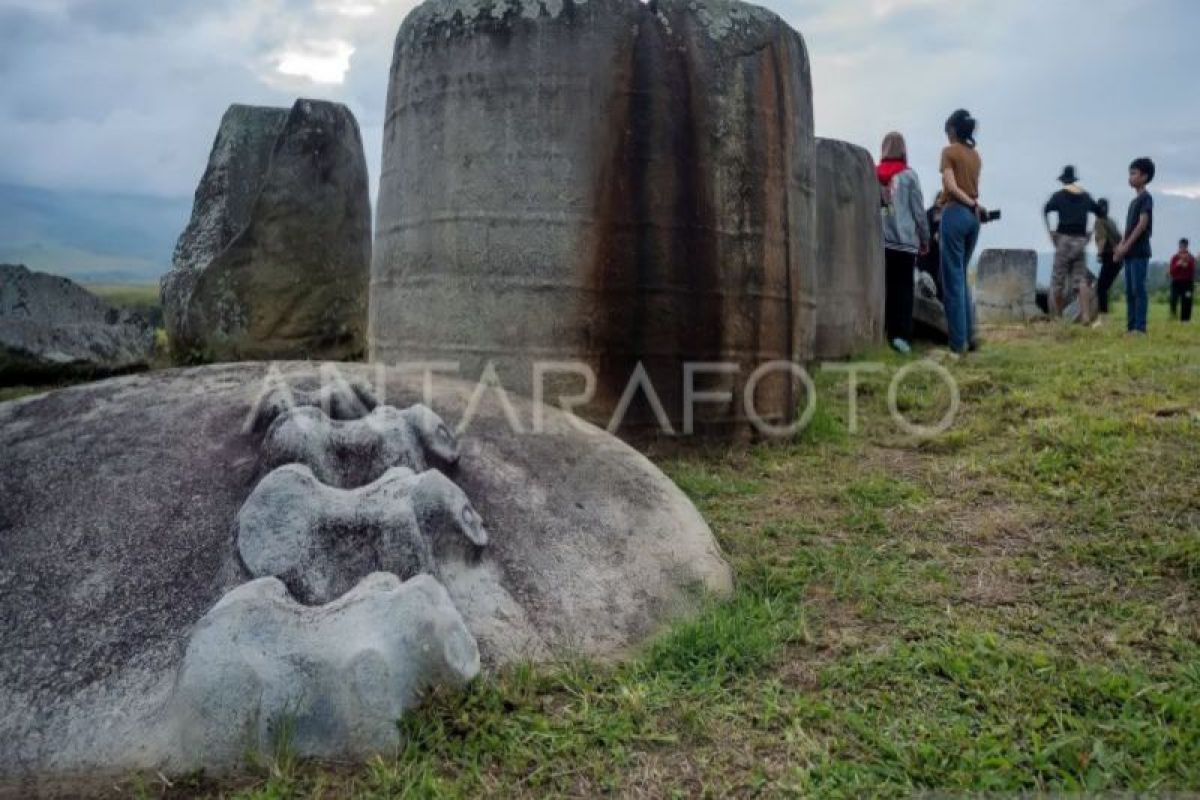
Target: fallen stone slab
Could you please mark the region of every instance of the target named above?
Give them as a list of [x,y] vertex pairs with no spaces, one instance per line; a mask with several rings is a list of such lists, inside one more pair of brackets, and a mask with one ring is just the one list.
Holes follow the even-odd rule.
[[64,377],[95,376],[147,368],[155,356],[155,336],[152,324],[139,314],[116,309],[69,279],[29,270],[25,266],[0,264],[0,384],[24,380],[51,380]]

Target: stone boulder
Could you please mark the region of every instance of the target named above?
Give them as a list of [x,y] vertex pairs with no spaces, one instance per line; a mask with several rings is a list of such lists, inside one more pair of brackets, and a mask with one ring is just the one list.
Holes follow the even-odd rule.
[[998,324],[1031,321],[1045,316],[1037,304],[1037,253],[1032,250],[987,249],[982,253],[977,266],[973,293],[975,304],[977,322],[981,324]]
[[[264,438],[253,426],[261,407],[273,403],[281,382],[303,389],[305,398],[324,397],[311,364],[237,364],[167,371],[115,379],[0,404],[0,603],[6,615],[0,630],[0,737],[0,779],[169,766],[177,755],[170,710],[180,670],[207,628],[194,628],[227,594],[256,578],[239,555],[235,522],[262,479],[259,461]],[[688,499],[644,457],[612,436],[552,409],[535,416],[531,403],[491,392],[477,397],[475,384],[436,379],[425,399],[421,379],[364,365],[338,365],[346,386],[367,385],[378,404],[402,409],[424,401],[459,435],[453,443],[459,459],[445,474],[470,502],[478,552],[455,553],[446,507],[465,525],[464,505],[441,501],[412,506],[418,522],[404,531],[429,536],[439,580],[477,645],[484,665],[574,657],[619,658],[672,621],[698,612],[709,594],[726,595],[732,590],[732,576],[707,525]],[[308,517],[300,532],[381,534],[366,506],[383,503],[375,489],[371,502],[332,517]],[[261,708],[271,711],[294,696],[312,699],[351,666],[320,667],[311,684],[288,688],[272,684]],[[359,724],[343,712],[362,700],[351,688],[304,730],[346,731]],[[267,671],[275,676],[308,663],[328,665],[332,654],[297,644],[297,658]],[[358,623],[322,627],[349,655],[361,650]],[[360,581],[383,561],[339,561]],[[281,653],[286,642],[260,631],[265,652]],[[399,677],[387,713],[402,705],[407,678]],[[368,659],[363,668],[382,672],[388,657]],[[340,620],[339,611],[313,610],[313,619]],[[373,710],[365,709],[364,730],[378,730]],[[245,696],[246,687],[234,680],[230,696]],[[287,604],[283,617],[309,614]],[[288,571],[265,561],[259,572]]]
[[[596,0],[562,3],[512,0],[500,8],[470,0],[427,0],[406,17],[397,38],[389,90],[371,297],[371,359],[387,363],[416,359],[460,362],[465,375],[479,377],[492,361],[504,386],[532,396],[534,362],[571,362],[590,372],[595,384],[577,374],[553,378],[585,398],[583,414],[607,425],[640,363],[657,393],[669,425],[678,432],[683,420],[685,362],[726,362],[733,370],[701,375],[696,388],[729,397],[699,404],[695,428],[716,433],[747,430],[742,392],[755,369],[768,361],[808,361],[813,333],[813,117],[808,56],[801,36],[771,12],[745,3],[707,0]],[[784,372],[758,386],[758,412],[770,422],[791,419],[798,406],[797,384]],[[638,396],[625,417],[626,429],[662,427],[653,405]]]
[[31,271],[23,266],[0,264],[0,384],[26,380],[52,380],[60,377],[101,375],[135,370],[149,366],[155,352],[155,334],[150,322],[137,313],[120,311],[68,279]]
[[842,141],[817,139],[817,315],[815,355],[819,359],[842,359],[856,355],[883,341],[885,286],[883,239],[881,211],[881,192],[871,156],[865,149]]
[[937,284],[929,273],[918,271],[914,291],[913,318],[919,335],[937,341],[945,341],[949,334],[944,305],[938,296]]
[[368,177],[359,128],[351,112],[343,105],[300,99],[291,110],[234,105],[224,114],[206,171],[197,190],[192,219],[177,244],[173,268],[161,281],[165,321],[173,353],[179,360],[225,360],[283,358],[348,359],[365,353],[371,231]]

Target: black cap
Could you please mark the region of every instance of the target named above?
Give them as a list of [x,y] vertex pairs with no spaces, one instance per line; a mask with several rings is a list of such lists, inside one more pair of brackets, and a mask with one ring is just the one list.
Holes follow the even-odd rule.
[[1078,179],[1074,165],[1069,165],[1064,168],[1062,173],[1057,180],[1064,184],[1069,184],[1076,183]]

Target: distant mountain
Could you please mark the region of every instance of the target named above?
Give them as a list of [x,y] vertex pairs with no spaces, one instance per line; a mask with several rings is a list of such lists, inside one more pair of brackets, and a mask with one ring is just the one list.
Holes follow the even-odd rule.
[[192,202],[190,198],[166,198],[138,195],[56,191],[0,184],[0,263],[22,263],[32,269],[62,275],[84,282],[127,283],[154,282],[169,269],[175,241],[189,220]]

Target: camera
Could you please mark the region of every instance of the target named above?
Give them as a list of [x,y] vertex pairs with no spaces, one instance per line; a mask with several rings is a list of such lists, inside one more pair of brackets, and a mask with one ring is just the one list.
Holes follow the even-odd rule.
[[986,212],[981,219],[981,224],[986,224],[998,221],[1001,219],[1001,210],[992,210]]

